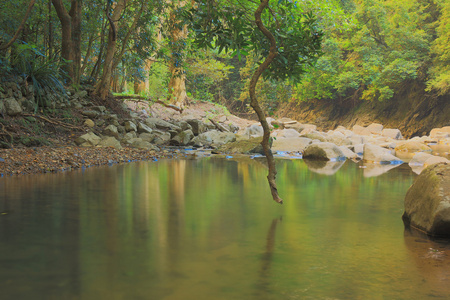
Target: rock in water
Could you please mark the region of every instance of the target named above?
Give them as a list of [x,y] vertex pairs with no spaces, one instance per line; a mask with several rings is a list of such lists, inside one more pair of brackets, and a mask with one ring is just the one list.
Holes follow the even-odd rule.
[[417,229],[425,232],[429,235],[437,237],[450,237],[450,164],[446,163],[432,165],[423,171],[416,179],[413,184],[409,189],[405,197],[405,211],[403,215],[403,219],[406,226],[410,226]]

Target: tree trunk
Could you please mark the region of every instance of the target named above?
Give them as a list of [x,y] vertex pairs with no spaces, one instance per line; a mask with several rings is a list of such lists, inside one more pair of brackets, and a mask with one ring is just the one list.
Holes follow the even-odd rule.
[[73,50],[72,56],[73,58],[73,72],[72,83],[76,86],[80,85],[81,69],[81,22],[82,4],[82,0],[72,0],[71,7],[69,14],[71,17],[72,35],[71,35]]
[[[71,18],[69,14],[65,8],[61,0],[52,0],[53,6],[54,6],[61,24],[62,31],[61,32],[62,37],[61,38],[61,57],[66,61],[73,61],[72,29],[72,22]],[[66,72],[68,77],[71,79],[73,78],[73,65],[70,63],[65,63],[63,68]]]
[[54,6],[61,24],[62,29],[61,38],[62,42],[61,47],[61,56],[67,63],[63,65],[66,72],[72,83],[78,85],[80,80],[81,50],[81,16],[82,0],[71,0],[71,8],[69,12],[65,8],[62,0],[52,0],[53,6]]
[[[116,48],[117,38],[117,27],[120,16],[126,4],[126,0],[119,0],[114,10],[112,17],[108,17],[110,25],[108,35],[108,42],[106,54],[104,63],[103,68],[103,73],[100,81],[97,85],[94,93],[100,97],[101,99],[105,100],[108,95],[110,91],[112,77],[113,61]],[[109,14],[108,10],[106,14]]]
[[37,0],[31,0],[29,4],[24,17],[15,34],[12,38],[8,43],[4,45],[0,45],[0,50],[3,50],[9,48],[17,39],[23,29],[28,18],[36,1]]
[[257,114],[264,131],[263,138],[261,143],[268,163],[269,172],[267,177],[273,199],[275,202],[282,204],[283,200],[279,197],[276,184],[276,167],[272,152],[270,148],[270,129],[264,113],[259,104],[256,95],[256,87],[258,80],[263,72],[268,68],[270,64],[277,55],[276,42],[274,36],[264,26],[261,19],[261,14],[264,9],[268,7],[269,0],[261,0],[261,2],[254,14],[255,16],[255,22],[258,28],[266,37],[270,42],[270,49],[269,54],[261,65],[257,69],[254,73],[251,79],[249,89],[249,93],[251,101],[250,104]]
[[[173,11],[170,14],[170,20],[172,28],[170,34],[170,42],[172,46],[171,53],[171,59],[169,65],[169,70],[171,74],[171,78],[168,87],[169,91],[168,98],[169,103],[173,104],[181,108],[185,106],[187,97],[186,90],[185,82],[186,78],[185,73],[181,65],[181,61],[179,57],[183,48],[179,46],[187,37],[187,27],[185,26],[180,30],[177,25],[178,21],[175,20],[175,15]],[[183,2],[178,5],[183,7],[184,3]]]

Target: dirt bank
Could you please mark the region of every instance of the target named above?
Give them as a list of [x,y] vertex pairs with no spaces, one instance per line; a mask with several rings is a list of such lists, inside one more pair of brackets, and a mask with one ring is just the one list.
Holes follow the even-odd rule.
[[333,129],[339,125],[351,128],[354,124],[366,126],[372,123],[381,123],[387,128],[396,128],[400,129],[404,137],[409,138],[413,136],[420,136],[429,134],[431,129],[450,125],[450,96],[437,96],[428,94],[424,90],[424,86],[416,82],[410,82],[401,89],[397,91],[393,99],[383,102],[375,102],[356,100],[352,98],[329,100],[321,100],[309,102],[298,103],[282,103],[276,113],[278,117],[287,117],[300,121],[298,122],[316,124],[320,130],[326,130]]

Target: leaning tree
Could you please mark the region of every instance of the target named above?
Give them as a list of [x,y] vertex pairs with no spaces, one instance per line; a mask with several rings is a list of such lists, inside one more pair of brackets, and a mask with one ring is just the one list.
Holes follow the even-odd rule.
[[195,44],[201,48],[213,48],[231,53],[240,57],[251,54],[257,58],[259,63],[250,80],[249,88],[250,104],[256,113],[264,131],[263,138],[261,143],[268,162],[269,172],[267,177],[273,199],[278,203],[282,203],[276,184],[276,171],[274,159],[270,147],[270,129],[263,110],[259,104],[256,95],[256,87],[260,77],[271,80],[288,80],[294,82],[299,81],[307,65],[312,65],[321,54],[321,45],[322,33],[316,25],[316,18],[312,12],[303,10],[295,0],[262,0],[258,3],[250,0],[194,0],[192,8],[184,14],[194,36]]

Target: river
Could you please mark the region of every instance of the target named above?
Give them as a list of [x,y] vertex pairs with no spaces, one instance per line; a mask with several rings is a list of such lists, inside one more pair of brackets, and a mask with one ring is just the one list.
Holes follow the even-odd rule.
[[184,299],[446,299],[450,294],[450,246],[448,242],[436,242],[404,229],[402,219],[404,195],[416,176],[405,163],[382,174],[352,162],[338,162],[326,167],[301,160],[278,160],[278,188],[285,204],[279,205],[272,201],[266,178],[267,170],[260,159],[208,158],[200,159],[163,160],[156,162],[140,162],[53,174],[0,178],[0,299]]

